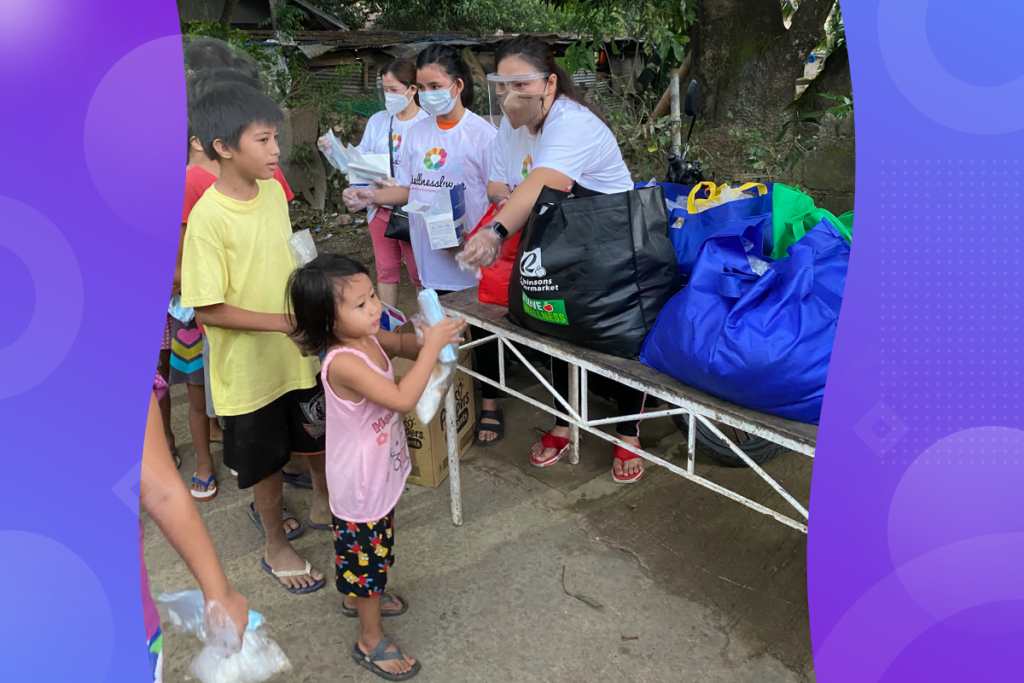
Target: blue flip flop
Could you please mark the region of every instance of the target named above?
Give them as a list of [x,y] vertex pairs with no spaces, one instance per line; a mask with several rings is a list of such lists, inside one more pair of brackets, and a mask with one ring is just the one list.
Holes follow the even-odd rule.
[[215,475],[211,475],[208,480],[203,480],[194,475],[192,478],[192,483],[197,483],[205,487],[206,491],[197,491],[194,489],[190,489],[190,493],[195,500],[202,502],[206,502],[215,498],[218,492],[218,488],[215,483]]
[[327,525],[313,523],[311,519],[308,523],[309,527],[315,530],[326,531],[333,531],[334,528],[332,524],[325,524]]
[[[258,512],[255,510],[254,503],[250,503],[248,510],[249,517],[265,537],[266,533]],[[299,537],[305,532],[305,528],[301,524],[298,528],[286,534],[286,536],[289,541]],[[283,512],[283,520],[296,519],[286,508],[282,508]]]
[[261,558],[261,565],[263,570],[275,578],[281,586],[291,593],[299,595],[308,594],[317,591],[325,585],[326,579],[321,579],[309,587],[297,588],[290,588],[281,581],[281,577],[291,577],[296,576],[311,575],[312,567],[311,563],[307,559],[304,570],[275,572],[265,560],[265,558]]

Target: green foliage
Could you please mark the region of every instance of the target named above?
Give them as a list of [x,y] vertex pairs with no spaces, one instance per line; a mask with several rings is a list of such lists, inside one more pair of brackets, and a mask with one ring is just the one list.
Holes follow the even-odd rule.
[[544,0],[313,0],[312,4],[356,28],[364,27],[369,17],[374,17],[373,26],[378,29],[438,32],[455,31],[474,33],[489,33],[499,30],[509,33],[526,32],[556,32],[568,28],[563,14]]
[[272,27],[285,38],[290,40],[295,31],[301,30],[306,18],[305,12],[297,6],[291,5],[283,0],[279,0],[276,4],[272,5],[273,9],[273,17],[264,21],[259,25],[262,27]]
[[[685,48],[689,41],[688,31],[695,18],[695,0],[633,0],[626,2],[619,0],[556,0],[556,5],[564,12],[572,31],[582,36],[567,52],[563,65],[571,74],[580,68],[594,69],[594,54],[605,46],[605,37],[627,37],[643,41],[643,48],[649,62],[659,74],[658,83],[660,88],[662,73],[681,64],[685,55]],[[610,46],[614,53],[616,48],[613,42]]]
[[261,72],[272,69],[276,62],[276,58],[251,38],[247,32],[217,23],[208,24],[200,22],[181,22],[181,31],[183,38],[183,47],[193,40],[200,37],[209,37],[218,39],[228,43],[236,54],[244,53],[256,62],[257,66]]

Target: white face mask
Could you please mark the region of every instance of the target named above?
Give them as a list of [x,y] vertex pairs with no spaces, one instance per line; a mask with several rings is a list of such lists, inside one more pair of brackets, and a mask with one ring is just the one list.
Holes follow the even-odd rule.
[[409,105],[410,99],[404,94],[385,93],[385,107],[389,114],[393,116],[397,115],[406,109]]
[[421,92],[419,96],[421,106],[430,116],[440,116],[448,114],[454,108],[456,100],[452,97],[450,88],[446,90],[430,91]]

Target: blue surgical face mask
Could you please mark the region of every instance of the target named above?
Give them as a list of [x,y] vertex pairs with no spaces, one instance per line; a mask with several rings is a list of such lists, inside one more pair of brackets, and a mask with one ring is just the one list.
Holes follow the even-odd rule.
[[451,88],[443,90],[420,92],[419,96],[420,100],[420,105],[430,116],[440,116],[448,114],[454,108],[456,100],[451,96]]

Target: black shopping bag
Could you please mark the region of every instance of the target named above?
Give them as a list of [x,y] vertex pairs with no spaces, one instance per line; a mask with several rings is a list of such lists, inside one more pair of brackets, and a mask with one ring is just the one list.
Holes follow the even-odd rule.
[[525,227],[509,283],[509,318],[524,328],[577,345],[624,358],[637,358],[645,339],[665,303],[680,289],[679,271],[674,249],[669,239],[666,206],[661,186],[605,195],[575,196],[548,188],[543,189]]

